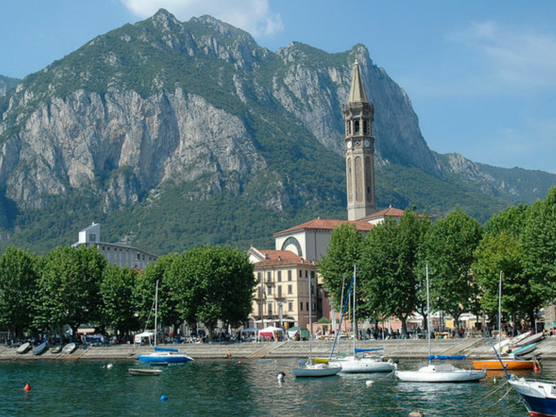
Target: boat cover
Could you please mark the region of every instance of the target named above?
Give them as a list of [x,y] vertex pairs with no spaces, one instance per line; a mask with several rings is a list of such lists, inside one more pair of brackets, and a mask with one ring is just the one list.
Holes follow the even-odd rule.
[[465,360],[467,356],[463,355],[455,355],[451,356],[439,355],[430,355],[428,359],[430,361],[435,359],[438,360]]

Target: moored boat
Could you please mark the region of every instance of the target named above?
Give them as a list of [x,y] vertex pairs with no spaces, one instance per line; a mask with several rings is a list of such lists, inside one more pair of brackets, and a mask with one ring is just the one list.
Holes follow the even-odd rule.
[[428,359],[428,365],[416,370],[403,370],[395,372],[396,377],[402,381],[407,382],[447,383],[452,382],[474,382],[478,381],[486,376],[486,371],[482,370],[469,370],[457,368],[451,364],[436,364],[431,361],[436,360],[461,360],[466,358],[463,355],[451,356],[431,355],[430,324],[429,274],[427,264],[426,269],[426,284],[427,306],[427,336],[429,356]]
[[537,366],[539,366],[538,358],[527,359],[516,357],[512,358],[489,359],[481,360],[472,360],[473,367],[477,370],[492,370],[501,371],[505,369],[509,371],[510,370],[533,370]]
[[62,346],[57,346],[49,351],[51,352],[49,353],[54,354],[59,354],[62,350]]
[[156,283],[154,310],[155,308],[155,321],[154,344],[154,352],[147,354],[138,355],[138,359],[142,362],[147,363],[155,363],[153,362],[162,363],[162,362],[169,363],[182,363],[194,360],[186,354],[181,352],[177,349],[171,348],[163,348],[157,346],[157,323],[158,301],[158,280]]
[[486,372],[483,370],[468,370],[455,367],[451,364],[430,364],[414,371],[396,371],[395,374],[401,381],[408,382],[444,383],[465,382],[477,382],[486,376]]
[[134,368],[129,368],[128,371],[131,375],[142,376],[156,376],[162,374],[162,370],[158,369]]
[[519,396],[523,401],[530,415],[540,417],[552,417],[556,416],[556,381],[550,381],[534,379],[519,378],[514,375],[509,380],[509,384],[513,387]]
[[312,357],[312,336],[313,338],[312,329],[312,289],[311,278],[309,278],[309,327],[310,331],[309,336],[309,362],[299,361],[299,365],[293,368],[294,377],[326,377],[336,375],[342,370],[342,366],[338,364],[320,363],[314,363]]

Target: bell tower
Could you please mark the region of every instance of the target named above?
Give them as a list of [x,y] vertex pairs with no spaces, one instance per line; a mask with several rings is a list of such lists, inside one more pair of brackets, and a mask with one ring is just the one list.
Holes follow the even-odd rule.
[[376,212],[374,172],[374,138],[372,134],[372,123],[374,119],[374,108],[367,98],[357,59],[356,59],[353,72],[353,77],[348,102],[342,109],[345,125],[346,178],[347,182],[347,196],[348,220],[357,220]]

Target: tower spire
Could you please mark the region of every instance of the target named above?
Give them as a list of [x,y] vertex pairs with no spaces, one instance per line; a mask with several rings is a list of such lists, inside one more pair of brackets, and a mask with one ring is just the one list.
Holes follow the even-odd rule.
[[349,97],[348,102],[357,103],[368,103],[368,101],[361,75],[359,65],[357,58],[356,57],[353,73],[353,77]]

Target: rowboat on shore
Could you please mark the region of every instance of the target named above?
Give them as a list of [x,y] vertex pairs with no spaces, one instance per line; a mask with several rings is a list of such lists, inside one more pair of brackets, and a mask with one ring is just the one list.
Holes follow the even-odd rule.
[[67,354],[71,354],[77,347],[76,343],[69,343],[65,345],[62,350],[62,353]]
[[19,354],[23,354],[27,352],[31,347],[31,343],[30,342],[26,342],[21,345],[21,346],[16,349],[16,353]]

